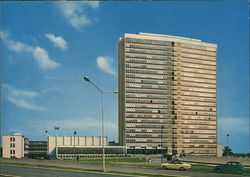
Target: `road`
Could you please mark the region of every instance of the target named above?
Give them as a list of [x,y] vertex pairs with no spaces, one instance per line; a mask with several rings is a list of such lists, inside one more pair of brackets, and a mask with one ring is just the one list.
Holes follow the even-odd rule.
[[77,171],[61,170],[37,168],[29,167],[18,166],[8,165],[2,165],[1,167],[1,171],[0,176],[7,177],[11,176],[14,177],[100,177],[125,177],[124,175],[105,174],[96,172],[81,172]]
[[[116,171],[118,175],[120,171],[121,172],[134,172],[146,174],[161,175],[166,175],[188,177],[242,177],[245,175],[231,174],[221,174],[205,172],[200,172],[196,171],[196,172],[191,171],[165,170],[159,168],[159,169],[131,167],[125,166],[119,166],[106,164],[106,169],[109,171]],[[36,165],[55,166],[63,168],[63,167],[74,168],[84,169],[101,170],[103,165],[99,164],[89,164],[73,163],[62,161],[56,161],[42,160],[22,159],[1,159],[1,162],[12,163],[29,164]],[[45,171],[45,174],[47,174],[47,169],[43,169],[42,171]],[[101,176],[101,174],[96,174],[97,176]],[[57,176],[57,173],[54,173],[55,176]],[[69,175],[72,176],[74,175]]]

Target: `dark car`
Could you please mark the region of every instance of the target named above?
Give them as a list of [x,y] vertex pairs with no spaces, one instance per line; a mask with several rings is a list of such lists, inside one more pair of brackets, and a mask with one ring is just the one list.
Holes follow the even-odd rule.
[[238,173],[240,174],[244,172],[245,170],[244,166],[242,166],[239,162],[235,162],[231,161],[223,165],[219,165],[214,168],[216,172],[220,173],[224,172],[231,173]]

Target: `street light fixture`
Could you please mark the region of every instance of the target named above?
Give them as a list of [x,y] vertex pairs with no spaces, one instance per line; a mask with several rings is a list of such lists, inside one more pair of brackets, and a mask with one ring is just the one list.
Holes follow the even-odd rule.
[[161,128],[161,163],[163,163],[163,133],[164,125],[162,125]]
[[46,130],[45,130],[45,135],[47,140],[48,131]]
[[100,90],[101,95],[102,109],[102,136],[101,134],[102,138],[102,154],[103,166],[102,166],[104,173],[105,171],[105,153],[104,138],[104,119],[103,112],[104,114],[103,106],[104,108],[103,101],[103,94],[105,93],[92,82],[90,80],[88,77],[84,76],[83,79],[88,82],[92,84],[99,92]]
[[225,135],[227,136],[227,145],[229,148],[229,139],[228,141],[230,134]]
[[[105,152],[104,137],[104,100],[103,102],[104,98],[103,99],[104,95],[104,94],[108,93],[112,93],[110,92],[105,92],[98,87],[86,76],[84,76],[83,79],[84,80],[87,82],[91,83],[101,94],[102,110],[102,136],[101,134],[102,140],[102,150],[103,168],[102,166],[104,173],[105,171]],[[113,91],[114,94],[118,94],[118,91]]]
[[[57,159],[58,150],[57,143],[57,134],[56,132],[55,142],[56,140],[55,145],[56,143],[56,148],[55,155]],[[59,128],[59,127],[55,127],[55,131],[60,129]]]
[[229,156],[229,138],[230,134],[225,135],[227,136],[227,156]]
[[74,131],[74,161],[75,159],[75,139],[76,131]]

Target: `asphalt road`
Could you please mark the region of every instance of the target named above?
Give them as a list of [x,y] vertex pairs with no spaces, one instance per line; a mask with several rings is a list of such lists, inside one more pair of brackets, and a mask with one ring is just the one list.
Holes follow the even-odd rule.
[[[106,169],[109,171],[115,171],[119,174],[120,171],[127,172],[136,172],[145,174],[164,175],[178,176],[187,177],[242,177],[245,175],[229,174],[221,174],[213,173],[201,172],[195,171],[197,172],[186,170],[188,171],[170,170],[164,170],[159,167],[158,169],[132,167],[111,165],[106,164]],[[103,165],[99,164],[89,164],[73,163],[61,161],[38,160],[26,159],[0,159],[1,162],[11,163],[30,164],[35,165],[56,166],[63,168],[64,167],[74,168],[85,169],[101,170]],[[72,175],[72,171],[67,171],[65,175],[61,177],[63,177],[69,175],[69,177],[74,176],[80,175],[81,176],[90,176],[89,174],[97,176],[105,175],[110,176],[112,175],[111,174],[92,173],[88,172],[74,172],[77,174]],[[22,167],[18,169],[25,169],[21,171],[26,174],[25,175],[21,177],[29,177],[31,173],[32,175],[30,176],[38,177],[33,175],[32,169],[35,170],[32,168],[27,174],[26,169],[27,167]],[[46,172],[51,170],[43,169],[37,169],[42,171],[38,172],[44,176],[51,174]],[[54,177],[61,176],[61,175],[56,174],[62,171],[60,170],[52,170],[53,171],[53,175],[49,175]],[[28,171],[31,168],[29,167],[28,167]],[[15,174],[18,176],[19,173]],[[124,176],[122,175],[118,175],[119,176]],[[113,175],[111,176],[117,176]]]
[[80,172],[76,171],[60,170],[49,169],[37,168],[26,167],[20,166],[6,165],[2,165],[1,167],[1,171],[0,176],[7,177],[11,177],[9,176],[16,177],[111,177],[126,177],[122,175],[106,174],[95,172]]

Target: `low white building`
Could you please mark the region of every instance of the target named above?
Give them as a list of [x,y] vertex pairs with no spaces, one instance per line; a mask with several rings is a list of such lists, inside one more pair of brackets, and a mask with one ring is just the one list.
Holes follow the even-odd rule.
[[223,156],[223,152],[224,146],[221,144],[217,144],[217,157],[222,157]]
[[14,133],[13,135],[9,136],[4,136],[2,137],[3,153],[3,158],[20,158],[24,157],[25,152],[25,137],[19,133]]
[[[103,142],[101,137],[89,137],[83,136],[85,137],[73,136],[48,136],[48,142],[44,141],[30,141],[19,133],[16,133],[10,136],[2,136],[3,152],[3,158],[19,158],[26,157],[30,158],[34,157],[53,158],[60,158],[64,159],[69,158],[74,158],[79,157],[77,158],[92,157],[102,157],[103,149],[103,143],[104,141],[105,153],[106,157],[122,156],[126,155],[126,147],[114,145],[110,146],[108,142],[108,137],[104,137]],[[40,155],[42,152],[42,156]]]
[[[48,139],[48,155],[50,156],[54,156],[58,157],[58,149],[61,148],[79,148],[96,147],[102,147],[102,137],[89,137],[83,136],[85,137],[75,136],[49,136]],[[104,137],[104,146],[108,146],[108,137]]]

